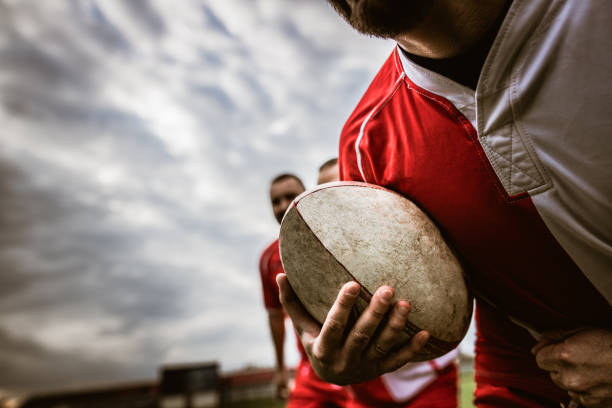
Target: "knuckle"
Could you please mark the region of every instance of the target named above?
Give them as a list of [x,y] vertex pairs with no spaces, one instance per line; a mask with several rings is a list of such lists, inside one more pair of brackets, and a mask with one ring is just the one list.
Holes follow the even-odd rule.
[[379,310],[375,308],[372,308],[369,313],[372,316],[378,320],[382,320],[385,316],[386,315],[386,311],[382,310]]
[[335,333],[340,332],[344,329],[344,325],[340,320],[333,318],[328,318],[328,319],[325,324],[328,331]]
[[335,367],[334,371],[337,378],[342,378],[349,370],[348,364],[346,360],[341,360]]
[[372,348],[377,356],[382,357],[388,354],[389,350],[387,349],[386,349],[377,343],[375,343]]
[[364,346],[368,344],[370,340],[371,336],[367,333],[361,331],[357,331],[352,333],[352,341],[356,344],[362,346]]
[[571,363],[573,359],[573,355],[572,354],[569,350],[565,349],[563,349],[563,350],[559,352],[558,357],[559,360],[564,363]]
[[411,340],[410,344],[409,349],[412,354],[417,354],[421,348],[420,344],[417,342],[413,340]]
[[561,378],[561,383],[566,390],[577,392],[584,392],[587,388],[584,382],[579,376],[573,375],[566,375]]
[[338,305],[343,308],[351,308],[355,300],[346,296],[340,295],[337,299],[336,301],[337,305]]
[[390,330],[394,333],[399,333],[403,331],[405,326],[405,324],[402,320],[398,319],[390,319],[389,322],[388,326]]
[[420,353],[423,350],[427,350],[427,347],[428,341],[423,342],[422,340],[418,340],[418,341],[413,338],[410,342],[409,349],[413,357]]
[[312,348],[312,350],[310,354],[313,359],[320,362],[325,364],[329,361],[329,357],[325,350],[317,344],[315,344]]

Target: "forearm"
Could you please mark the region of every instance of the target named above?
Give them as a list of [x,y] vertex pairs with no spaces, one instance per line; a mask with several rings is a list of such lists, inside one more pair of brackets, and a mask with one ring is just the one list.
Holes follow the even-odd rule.
[[274,346],[275,352],[276,365],[277,369],[285,369],[284,358],[285,321],[284,320],[285,318],[282,309],[268,309],[268,318],[270,330]]

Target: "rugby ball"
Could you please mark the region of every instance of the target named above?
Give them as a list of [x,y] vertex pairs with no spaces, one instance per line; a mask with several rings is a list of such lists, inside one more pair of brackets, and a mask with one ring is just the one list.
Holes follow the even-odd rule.
[[341,287],[348,281],[357,281],[361,286],[361,293],[353,309],[352,316],[353,323],[367,306],[373,293],[382,285],[389,285],[395,289],[395,300],[404,299],[410,303],[411,311],[400,344],[408,342],[416,332],[424,329],[430,333],[430,338],[414,361],[421,361],[431,359],[444,354],[456,347],[468,330],[474,302],[465,282],[462,266],[435,224],[420,208],[402,195],[375,185],[356,182],[336,182],[323,185],[297,196],[283,217],[280,233],[280,251],[282,263],[291,286],[305,308],[318,322],[323,323]]

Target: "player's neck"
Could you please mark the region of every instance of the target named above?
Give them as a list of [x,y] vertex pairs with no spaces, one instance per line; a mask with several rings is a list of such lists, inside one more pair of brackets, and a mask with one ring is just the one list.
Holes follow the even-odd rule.
[[[445,51],[425,53],[413,52],[409,49],[405,48],[405,44],[399,41],[398,42],[407,57],[417,64],[438,73],[475,90],[477,85],[481,70],[492,44],[503,21],[511,1],[502,0],[505,2],[501,11],[497,11],[497,17],[492,24],[488,25],[488,30],[480,34],[475,42],[472,42],[467,49],[462,49],[460,53],[456,54],[449,51],[448,46]],[[438,57],[447,54],[451,56]],[[471,19],[476,18],[472,15]]]
[[402,49],[413,55],[434,59],[443,59],[455,57],[469,51],[488,34],[496,23],[502,20],[512,0],[489,0],[484,2],[480,1],[458,1],[438,2],[430,11],[420,24],[409,32],[394,37]]

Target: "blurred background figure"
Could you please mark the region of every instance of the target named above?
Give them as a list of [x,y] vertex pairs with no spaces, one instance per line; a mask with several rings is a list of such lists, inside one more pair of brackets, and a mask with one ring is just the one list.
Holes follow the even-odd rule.
[[[285,320],[286,316],[280,302],[276,276],[283,271],[279,250],[279,240],[275,239],[264,251],[260,259],[259,267],[262,284],[264,303],[267,311],[270,330],[273,341],[276,360],[276,372],[275,381],[277,398],[282,399],[288,398],[287,407],[292,408],[322,407],[337,408],[345,408],[348,395],[343,387],[324,382],[315,374],[299,341],[297,343],[301,358],[295,376],[293,389],[288,390],[288,376],[284,354],[285,332]],[[279,224],[292,201],[305,190],[303,183],[297,176],[287,173],[276,176],[272,181],[270,187],[270,201],[274,215]]]
[[327,161],[320,166],[318,175],[317,184],[321,184],[340,180],[339,179],[338,160],[337,158],[332,158]]

